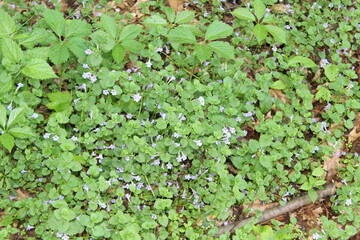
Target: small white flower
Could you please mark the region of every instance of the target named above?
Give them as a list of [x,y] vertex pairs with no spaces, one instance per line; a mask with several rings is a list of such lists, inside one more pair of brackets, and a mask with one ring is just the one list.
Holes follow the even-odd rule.
[[85,54],[90,55],[95,52],[91,51],[93,50],[87,49],[85,50]]
[[334,39],[330,39],[330,42],[333,44],[337,43],[336,42],[336,40]]
[[350,206],[352,203],[352,199],[347,199],[345,203],[345,205]]
[[205,104],[205,100],[202,96],[198,98],[199,101],[201,106],[204,106]]
[[62,240],[69,240],[70,239],[68,235],[64,234],[64,237],[63,235]]
[[79,139],[75,136],[73,136],[70,138],[74,141],[77,141]]
[[278,48],[275,46],[273,46],[272,49],[274,52],[277,52]]
[[81,66],[85,69],[88,69],[89,68],[88,64],[84,64]]
[[55,134],[52,138],[54,141],[58,141],[59,139],[60,138],[56,135]]
[[83,188],[85,191],[89,191],[89,189],[88,185],[84,185]]
[[52,133],[46,133],[43,135],[44,139],[48,139]]
[[156,52],[163,52],[163,48],[159,47],[161,48],[157,48]]
[[97,77],[94,75],[90,77],[90,82],[93,83],[97,81]]
[[7,107],[8,110],[12,111],[13,110],[12,103],[12,101]]
[[28,225],[26,228],[27,231],[33,229],[34,227],[35,226]]
[[138,93],[133,95],[132,96],[135,102],[139,102],[141,100],[142,96]]
[[82,74],[82,77],[85,79],[89,79],[93,76],[92,75],[90,72],[86,72]]
[[196,145],[200,147],[201,145],[202,147],[202,143],[201,140],[193,140],[196,144]]
[[148,59],[147,63],[146,61],[146,66],[150,68],[152,67],[152,62],[151,64],[150,59]]
[[103,90],[103,92],[102,92],[104,95],[108,95],[109,94],[109,90]]
[[178,138],[182,136],[176,132],[173,134],[173,137]]
[[134,115],[130,114],[127,114],[126,117],[127,119],[131,119]]
[[312,236],[314,240],[317,240],[323,237],[317,233],[313,234]]
[[224,107],[222,106],[219,107],[220,112],[223,112],[224,111]]
[[117,95],[117,91],[116,90],[112,90],[110,91],[111,95],[116,96]]
[[168,170],[172,169],[173,166],[170,162],[166,164],[167,168],[168,169],[170,169]]
[[31,115],[31,118],[35,118],[34,119],[38,118],[38,114],[36,113],[35,113]]

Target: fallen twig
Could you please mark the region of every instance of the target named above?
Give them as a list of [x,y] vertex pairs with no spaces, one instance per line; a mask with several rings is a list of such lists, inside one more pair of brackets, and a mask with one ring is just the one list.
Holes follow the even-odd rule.
[[[312,202],[307,194],[300,197],[294,199],[289,202],[284,206],[280,206],[276,207],[266,210],[256,223],[257,224],[264,222],[284,214],[288,212],[291,212]],[[230,231],[230,233],[235,233],[236,229],[241,227],[248,223],[250,223],[253,221],[253,217],[251,217],[241,221],[232,223],[222,227],[219,231],[214,237],[219,237],[220,235]],[[319,200],[334,194],[336,190],[334,182],[325,186],[326,187],[322,190],[317,191],[318,196],[318,200]]]

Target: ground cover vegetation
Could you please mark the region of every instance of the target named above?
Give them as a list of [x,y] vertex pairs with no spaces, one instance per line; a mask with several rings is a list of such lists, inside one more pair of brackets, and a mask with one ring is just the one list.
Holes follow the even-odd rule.
[[[268,0],[240,1],[218,1],[196,0],[192,2],[165,1],[20,1],[5,0],[0,3],[0,239],[11,239],[276,239],[355,239],[360,226],[360,175],[359,158],[360,148],[359,81],[360,5],[355,1],[285,1]],[[298,209],[289,211],[262,224],[256,224],[263,212],[274,207],[284,207],[304,194],[312,203]],[[249,220],[241,227],[226,232],[223,227],[232,226],[244,219]],[[319,191],[331,185],[334,189],[323,198]]]

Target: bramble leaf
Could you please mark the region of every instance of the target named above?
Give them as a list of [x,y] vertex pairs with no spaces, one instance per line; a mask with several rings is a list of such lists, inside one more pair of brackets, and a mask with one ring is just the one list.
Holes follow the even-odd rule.
[[234,50],[233,46],[232,46],[227,42],[220,41],[216,41],[208,44],[209,47],[217,54],[221,57],[227,58],[230,59],[234,59]]
[[245,8],[239,8],[235,10],[231,13],[238,18],[245,20],[255,21],[256,20],[254,15],[251,13],[249,9]]
[[275,40],[282,43],[286,43],[286,35],[285,31],[280,28],[276,26],[270,25],[264,25],[268,32],[273,36]]
[[233,28],[227,24],[224,23],[220,21],[216,21],[212,23],[211,23],[208,28],[205,35],[205,40],[214,40],[224,38],[232,34],[233,32]]
[[179,24],[186,23],[187,23],[193,20],[194,18],[194,12],[192,11],[182,11],[178,13],[175,19],[175,23]]
[[44,18],[46,22],[49,26],[56,34],[57,36],[61,36],[63,35],[66,24],[66,22],[62,13],[58,11],[47,9],[44,12]]
[[59,42],[54,44],[50,47],[49,53],[49,57],[52,62],[57,65],[63,63],[67,61],[70,56],[69,49],[68,51],[67,45]]
[[21,72],[25,75],[32,78],[37,79],[43,79],[56,78],[57,76],[53,71],[52,69],[46,61],[41,59],[32,59],[22,70]]
[[259,43],[263,41],[265,39],[266,39],[268,33],[266,28],[263,26],[265,25],[257,24],[253,29],[254,34]]
[[14,20],[13,20],[10,15],[1,9],[0,10],[0,37],[6,37],[13,33],[16,29]]
[[3,146],[4,147],[5,147],[10,153],[13,147],[14,147],[15,143],[14,137],[12,136],[8,133],[3,133],[5,134],[0,135],[0,142]]

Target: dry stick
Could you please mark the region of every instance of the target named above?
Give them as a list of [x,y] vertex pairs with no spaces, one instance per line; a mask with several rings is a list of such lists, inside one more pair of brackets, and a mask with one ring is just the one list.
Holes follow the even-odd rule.
[[[288,212],[291,212],[312,202],[307,194],[306,195],[293,199],[284,206],[280,206],[266,210],[256,223],[256,224],[261,223],[279,216],[284,214]],[[229,231],[233,233],[239,228],[243,226],[248,223],[250,223],[253,221],[253,217],[242,220],[243,221],[236,222],[220,228],[219,232],[215,236],[215,238]],[[335,194],[336,190],[334,183],[326,185],[325,189],[317,191],[318,199],[322,199],[331,195]]]

